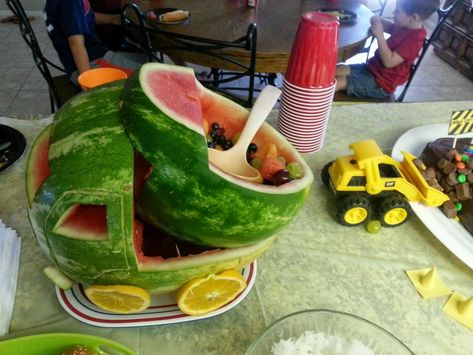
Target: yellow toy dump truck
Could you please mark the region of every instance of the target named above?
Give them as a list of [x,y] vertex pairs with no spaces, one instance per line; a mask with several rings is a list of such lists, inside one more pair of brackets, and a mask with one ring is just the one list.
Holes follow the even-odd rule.
[[352,143],[349,147],[354,151],[353,155],[340,157],[329,163],[323,168],[321,176],[323,183],[336,194],[337,218],[342,225],[354,226],[367,222],[372,218],[378,218],[383,226],[397,226],[407,221],[411,214],[411,209],[408,202],[421,202],[428,206],[439,206],[450,199],[443,192],[430,186],[421,173],[422,167],[420,171],[414,161],[416,157],[406,152],[402,152],[404,160],[399,162],[384,154],[373,139]]

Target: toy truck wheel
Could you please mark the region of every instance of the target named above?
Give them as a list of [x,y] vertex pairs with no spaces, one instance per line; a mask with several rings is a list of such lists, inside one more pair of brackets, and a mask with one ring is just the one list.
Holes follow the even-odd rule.
[[341,199],[337,202],[337,218],[339,222],[343,225],[348,226],[355,226],[359,225],[363,223],[369,219],[372,213],[372,207],[368,199],[364,197],[360,196],[348,196]]
[[322,168],[321,174],[321,178],[323,183],[326,187],[329,187],[330,176],[328,170],[330,167],[334,162],[335,161],[332,161],[328,163]]
[[407,201],[403,197],[399,196],[393,196],[385,199],[379,204],[378,210],[379,218],[383,226],[392,227],[400,225],[404,223],[408,220],[412,213],[412,211]]

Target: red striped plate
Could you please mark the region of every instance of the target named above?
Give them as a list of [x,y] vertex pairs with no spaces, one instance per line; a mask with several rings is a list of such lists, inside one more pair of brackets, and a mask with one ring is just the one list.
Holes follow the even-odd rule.
[[191,321],[212,317],[228,311],[237,305],[247,296],[254,284],[256,277],[257,266],[255,260],[240,271],[246,280],[247,284],[246,289],[242,292],[233,300],[224,306],[214,311],[202,316],[192,316],[182,313],[177,306],[173,293],[169,293],[158,295],[153,295],[150,307],[142,312],[131,314],[116,314],[105,311],[97,307],[88,300],[84,292],[84,288],[81,284],[77,284],[72,288],[68,290],[62,290],[56,286],[56,295],[62,307],[73,317],[87,324],[102,327],[126,327],[145,326],[176,323]]

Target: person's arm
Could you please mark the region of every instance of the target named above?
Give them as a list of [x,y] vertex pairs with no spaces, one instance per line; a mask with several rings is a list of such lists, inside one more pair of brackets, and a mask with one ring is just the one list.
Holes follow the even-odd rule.
[[85,71],[90,69],[89,58],[87,51],[84,44],[84,35],[73,35],[68,37],[68,41],[69,45],[73,58],[79,73],[83,73]]
[[117,25],[121,25],[121,19],[119,14],[114,15],[110,14],[100,13],[96,12],[95,15],[95,20],[97,25],[103,25],[108,24]]
[[381,60],[383,64],[386,68],[391,68],[400,64],[405,60],[397,52],[393,51],[389,48],[385,38],[384,37],[384,28],[382,23],[381,18],[377,17],[373,18],[371,30],[373,35],[377,40],[378,46],[378,52],[380,56]]

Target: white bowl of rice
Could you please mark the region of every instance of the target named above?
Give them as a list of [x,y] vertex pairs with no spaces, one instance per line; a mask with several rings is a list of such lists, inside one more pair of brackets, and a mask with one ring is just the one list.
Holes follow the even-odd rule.
[[396,337],[381,327],[363,318],[347,313],[332,310],[317,309],[297,312],[286,316],[276,321],[260,334],[247,351],[246,355],[372,355],[410,355],[415,354]]

